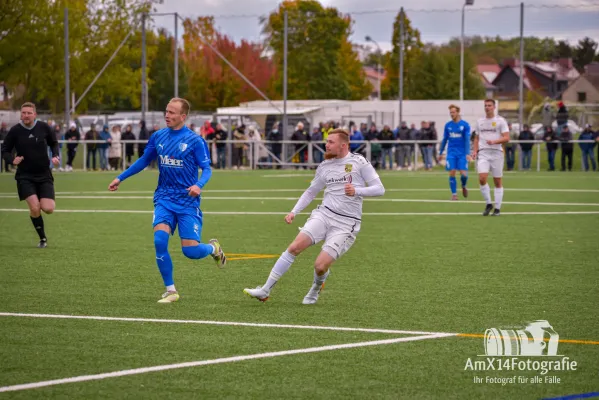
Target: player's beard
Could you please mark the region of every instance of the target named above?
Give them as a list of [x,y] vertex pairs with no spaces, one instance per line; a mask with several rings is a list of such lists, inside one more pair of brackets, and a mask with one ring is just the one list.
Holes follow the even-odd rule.
[[336,155],[330,152],[326,151],[324,157],[327,160],[331,159],[336,158]]

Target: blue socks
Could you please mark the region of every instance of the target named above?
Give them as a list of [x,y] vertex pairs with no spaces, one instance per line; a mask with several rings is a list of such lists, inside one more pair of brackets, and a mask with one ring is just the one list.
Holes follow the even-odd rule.
[[205,244],[201,243],[195,246],[188,246],[182,247],[183,254],[188,258],[193,259],[200,259],[204,258],[213,253],[214,247],[210,244]]
[[466,187],[468,179],[468,175],[461,175],[461,183],[462,187]]
[[457,192],[457,182],[455,177],[454,176],[450,176],[449,179],[450,189],[452,194],[455,195]]
[[164,231],[154,231],[154,242],[156,253],[156,261],[160,272],[164,282],[164,286],[169,286],[174,285],[173,276],[173,266],[171,258],[168,252],[168,246],[169,234]]

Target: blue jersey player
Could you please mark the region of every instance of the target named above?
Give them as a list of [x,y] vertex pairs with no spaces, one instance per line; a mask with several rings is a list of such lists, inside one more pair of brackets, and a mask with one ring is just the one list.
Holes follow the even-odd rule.
[[460,117],[460,108],[453,104],[449,106],[450,114],[452,120],[446,123],[442,142],[439,154],[441,160],[447,144],[446,170],[449,171],[449,182],[452,195],[452,200],[458,200],[457,193],[456,171],[460,171],[461,176],[462,192],[464,197],[468,197],[468,191],[466,187],[468,178],[468,162],[471,161],[470,150],[470,138],[471,134],[470,125]]
[[[154,195],[154,215],[153,220],[156,261],[166,287],[166,291],[158,303],[169,303],[179,301],[179,295],[173,282],[173,265],[168,250],[168,238],[178,227],[183,254],[190,259],[200,259],[211,256],[219,267],[226,265],[226,257],[217,239],[211,239],[208,244],[201,243],[202,215],[200,208],[200,192],[211,177],[210,157],[208,148],[203,138],[185,126],[185,121],[191,107],[186,99],[174,98],[167,105],[165,117],[167,128],[155,132],[150,138],[143,154],[137,161],[109,184],[109,191],[116,191],[121,182],[145,169],[153,160],[157,160],[159,165],[158,185]],[[198,168],[203,170],[198,180]]]

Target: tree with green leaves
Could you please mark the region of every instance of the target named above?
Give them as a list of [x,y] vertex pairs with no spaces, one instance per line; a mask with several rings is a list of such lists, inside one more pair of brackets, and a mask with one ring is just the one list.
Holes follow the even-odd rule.
[[[82,94],[130,30],[135,32],[75,110],[78,114],[90,108],[136,108],[140,106],[141,56],[140,13],[149,10],[150,4],[144,0],[124,0],[120,1],[104,0],[34,0],[22,1],[8,0],[1,3],[0,30],[3,36],[0,47],[0,64],[3,74],[2,78],[14,93],[16,102],[33,101],[37,103],[40,110],[48,110],[54,113],[62,113],[64,109],[64,7],[68,6],[69,18],[70,86],[76,97]],[[155,54],[155,50],[150,44],[147,49],[149,59]]]
[[[266,44],[273,53],[273,59],[279,70],[283,70],[284,44],[284,11],[288,12],[288,99],[353,99],[366,97],[370,90],[367,84],[357,55],[353,50],[349,41],[352,22],[350,17],[342,15],[336,8],[330,7],[325,8],[316,0],[287,0],[280,3],[279,8],[261,21]],[[283,76],[279,74],[275,84],[276,91],[282,94]]]
[[[404,14],[404,57],[403,80],[404,88],[403,93],[404,99],[410,99],[417,89],[414,84],[412,76],[418,67],[417,62],[423,47],[419,30],[413,27],[408,17]],[[393,48],[387,63],[385,66],[386,76],[382,84],[381,90],[383,99],[391,99],[399,97],[399,54],[401,12],[399,12],[394,22],[392,40]]]
[[[459,98],[459,88],[460,58],[452,51],[442,49],[432,48],[420,53],[417,62],[418,68],[415,69],[411,77],[414,89],[411,93],[410,99],[421,100],[446,100]],[[464,99],[469,100],[483,99],[485,94],[484,87],[477,72],[473,58],[469,52],[465,50],[464,63]]]
[[[148,102],[150,110],[158,110],[162,111],[167,103],[174,95],[174,62],[175,40],[166,30],[160,29],[154,43],[156,47],[156,56],[149,60],[149,74],[148,78],[150,82],[148,93],[149,97]],[[179,87],[178,93],[180,97],[185,97],[187,92],[187,81],[185,78],[185,65],[181,56],[179,59]]]
[[575,66],[579,72],[584,72],[584,67],[592,62],[596,58],[597,54],[598,43],[589,37],[585,37],[584,39],[579,40],[578,45],[573,49],[574,57],[573,61]]

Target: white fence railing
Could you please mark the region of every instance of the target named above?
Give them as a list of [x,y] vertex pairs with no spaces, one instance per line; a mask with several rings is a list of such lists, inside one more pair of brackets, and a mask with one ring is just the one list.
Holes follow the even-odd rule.
[[[209,143],[213,165],[220,167],[230,168],[239,165],[250,168],[315,167],[324,159],[325,147],[325,142],[269,141],[254,141],[250,140],[242,141],[227,140]],[[404,141],[376,141],[369,141],[351,142],[352,152],[362,154],[372,162],[381,162],[380,157],[389,157],[393,160],[393,164],[400,160],[412,166],[415,170],[420,168],[421,156],[424,156],[423,149],[431,145],[438,150],[439,141],[408,140]],[[102,157],[100,149],[90,149],[89,145],[107,145],[107,141],[72,141],[60,140],[61,152],[61,157],[64,157],[64,149],[69,145],[77,145],[77,153],[82,152],[82,170],[87,170],[88,156],[94,152],[95,156]],[[519,153],[518,166],[522,170],[522,155],[521,144],[532,144],[536,151],[536,170],[540,171],[542,145],[550,143],[542,140],[531,140],[527,141],[509,141],[516,145],[514,159]],[[133,145],[133,153],[138,153],[139,145],[148,144],[143,140],[118,141],[120,148],[119,166],[123,169],[127,168],[127,145]],[[596,143],[591,140],[582,141],[578,140],[566,142],[575,145],[581,143]],[[564,142],[560,141],[552,141],[560,147]],[[3,161],[0,170],[5,166]]]

